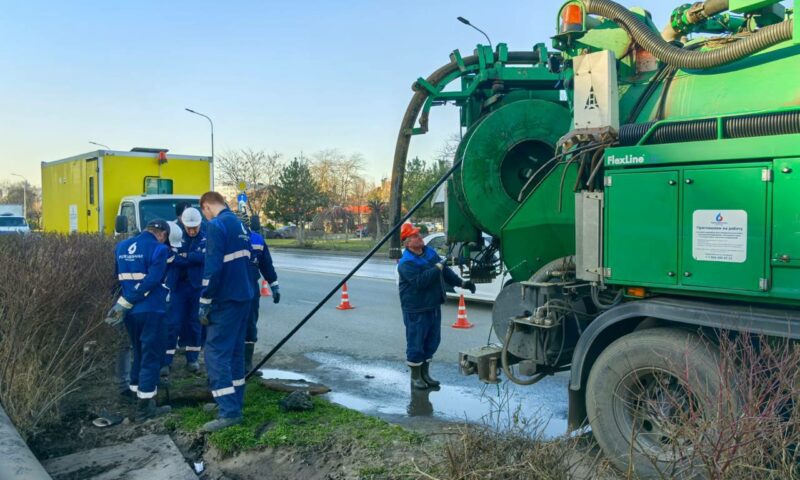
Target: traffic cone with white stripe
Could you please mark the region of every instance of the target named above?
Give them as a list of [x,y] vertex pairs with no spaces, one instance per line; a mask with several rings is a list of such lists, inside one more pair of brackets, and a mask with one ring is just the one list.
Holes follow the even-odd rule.
[[348,291],[346,283],[344,283],[342,289],[341,300],[340,304],[336,308],[340,310],[345,310],[354,309],[355,307],[350,304]]
[[472,328],[474,325],[467,320],[467,316],[464,297],[462,293],[460,296],[458,309],[457,318],[456,322],[452,326],[452,328],[465,329]]
[[260,295],[264,297],[268,297],[271,296],[270,289],[268,288],[268,284],[266,280],[262,279],[261,284]]

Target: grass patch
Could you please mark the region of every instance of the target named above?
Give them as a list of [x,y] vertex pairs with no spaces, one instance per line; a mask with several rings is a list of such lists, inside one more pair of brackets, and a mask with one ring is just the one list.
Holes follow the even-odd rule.
[[[267,390],[254,381],[249,383],[246,390],[243,423],[209,435],[209,442],[225,455],[262,446],[274,447],[287,445],[300,447],[322,445],[332,441],[346,439],[358,446],[370,450],[379,451],[396,443],[417,445],[425,441],[423,436],[386,422],[334,404],[319,398],[313,398],[314,409],[306,412],[281,412],[278,402],[288,394]],[[176,426],[182,430],[197,431],[205,423],[215,418],[216,413],[203,411],[202,406],[177,409]]]
[[[308,239],[302,244],[298,243],[297,239],[270,239],[266,241],[270,247],[285,248],[297,248],[321,250],[360,253],[365,253],[371,249],[375,244],[374,239],[363,239],[353,238],[346,240]],[[378,252],[388,253],[388,242]]]

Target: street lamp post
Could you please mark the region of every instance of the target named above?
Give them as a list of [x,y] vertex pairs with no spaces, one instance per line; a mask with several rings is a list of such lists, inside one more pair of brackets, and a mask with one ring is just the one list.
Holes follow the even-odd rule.
[[201,116],[205,118],[209,121],[211,129],[211,177],[210,182],[211,190],[214,190],[214,165],[215,161],[214,152],[214,125],[212,119],[208,116],[199,112],[193,110],[189,108],[185,108],[185,110],[191,113]]
[[23,176],[18,174],[12,173],[11,174],[12,176],[16,176],[22,178],[23,180],[23,218],[27,220],[27,191],[26,187],[28,182],[27,183],[27,179]]
[[88,141],[88,143],[102,147],[103,147],[108,150],[111,150],[109,146],[96,142],[92,141]]

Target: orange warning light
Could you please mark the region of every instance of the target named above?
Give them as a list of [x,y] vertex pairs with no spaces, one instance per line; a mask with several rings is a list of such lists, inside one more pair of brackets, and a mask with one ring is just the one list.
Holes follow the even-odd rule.
[[641,287],[628,287],[626,290],[627,295],[630,297],[641,298],[645,298],[646,294],[646,292],[645,288]]
[[583,9],[579,4],[574,3],[566,5],[562,10],[561,15],[561,33],[564,33],[572,31],[581,31],[583,28]]

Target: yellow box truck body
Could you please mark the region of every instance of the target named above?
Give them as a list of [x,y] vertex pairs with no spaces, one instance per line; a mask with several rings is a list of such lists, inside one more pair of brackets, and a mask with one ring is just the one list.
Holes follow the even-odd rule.
[[[42,162],[42,218],[44,231],[65,233],[78,232],[113,234],[116,216],[121,213],[120,209],[123,198],[135,196],[139,199],[152,198],[165,202],[189,199],[196,203],[198,196],[210,189],[211,169],[211,157],[163,154],[156,151],[120,151],[101,150],[50,162]],[[130,231],[142,229],[141,220],[148,216],[138,210],[140,202],[136,202],[135,225],[127,224]]]

